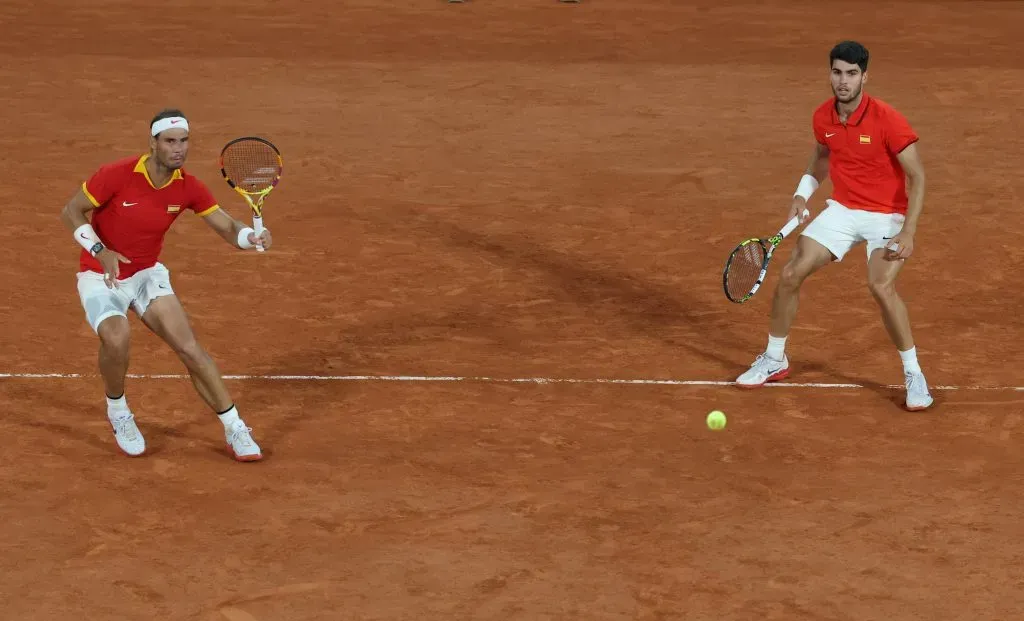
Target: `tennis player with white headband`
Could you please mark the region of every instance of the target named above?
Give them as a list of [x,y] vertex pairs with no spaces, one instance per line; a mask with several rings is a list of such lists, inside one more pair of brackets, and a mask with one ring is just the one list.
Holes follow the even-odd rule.
[[[63,208],[61,218],[81,247],[77,289],[88,323],[99,338],[99,367],[106,393],[107,415],[120,449],[133,457],[145,453],[145,441],[125,398],[125,380],[129,362],[130,327],[127,312],[130,307],[151,331],[167,343],[183,362],[198,394],[223,423],[227,445],[234,458],[240,461],[258,461],[263,456],[226,387],[215,362],[196,339],[185,311],[172,288],[168,270],[159,260],[166,232],[184,210],[198,214],[224,241],[239,249],[255,249],[257,238],[252,229],[223,211],[204,182],[183,170],[189,147],[189,122],[180,110],[170,109],[158,113],[150,123],[149,153],[104,164],[93,174]],[[269,231],[264,230],[259,238],[266,250],[273,243]]]

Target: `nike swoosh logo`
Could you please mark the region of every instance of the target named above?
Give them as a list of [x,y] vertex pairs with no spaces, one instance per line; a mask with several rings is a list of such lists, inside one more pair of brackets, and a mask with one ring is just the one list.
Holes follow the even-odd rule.
[[125,202],[123,200],[122,205],[124,207],[128,207],[133,206],[139,204],[136,202],[131,203]]
[[827,138],[829,138],[835,135],[835,133],[826,133],[825,136]]

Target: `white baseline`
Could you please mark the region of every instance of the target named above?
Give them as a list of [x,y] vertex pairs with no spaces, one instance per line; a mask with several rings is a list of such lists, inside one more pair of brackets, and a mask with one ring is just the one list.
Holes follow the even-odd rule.
[[[481,376],[426,376],[404,375],[294,375],[272,374],[224,375],[224,380],[245,381],[286,381],[331,382],[341,381],[360,382],[446,382],[516,384],[595,384],[628,385],[691,386],[735,386],[734,381],[668,379],[565,378],[530,377],[526,378],[505,378]],[[764,388],[858,389],[865,389],[869,386],[853,383],[817,383],[777,382],[766,384]],[[52,373],[0,373],[0,379],[63,379],[98,378],[98,374]],[[942,385],[929,387],[934,390],[952,391],[957,390],[984,391],[1024,391],[1024,386],[963,386]],[[188,378],[188,374],[127,374],[128,379],[183,380]],[[901,384],[884,386],[893,389],[905,387]]]

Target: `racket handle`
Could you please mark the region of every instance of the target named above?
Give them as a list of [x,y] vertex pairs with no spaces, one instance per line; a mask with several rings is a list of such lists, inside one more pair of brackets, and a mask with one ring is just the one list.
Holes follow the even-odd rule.
[[[786,237],[791,233],[799,226],[801,219],[799,216],[795,216],[781,229],[780,234],[782,237]],[[802,215],[805,220],[810,215],[808,210],[805,209]]]
[[262,217],[258,216],[253,216],[253,227],[256,238],[256,250],[260,253],[265,251],[260,237],[264,229]]

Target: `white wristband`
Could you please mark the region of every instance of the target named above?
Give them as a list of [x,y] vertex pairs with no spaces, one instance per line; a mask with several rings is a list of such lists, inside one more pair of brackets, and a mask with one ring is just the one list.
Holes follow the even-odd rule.
[[819,187],[819,183],[814,176],[807,174],[803,174],[796,191],[793,196],[801,196],[807,201]]
[[255,233],[254,229],[248,227],[244,227],[239,231],[237,239],[237,244],[239,248],[244,249],[250,249],[256,247],[248,241],[248,235],[251,233]]
[[75,239],[86,251],[90,251],[95,244],[100,241],[98,237],[90,223],[86,223],[77,228],[74,232]]

